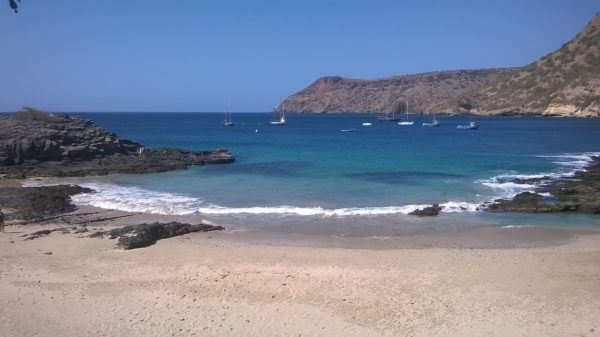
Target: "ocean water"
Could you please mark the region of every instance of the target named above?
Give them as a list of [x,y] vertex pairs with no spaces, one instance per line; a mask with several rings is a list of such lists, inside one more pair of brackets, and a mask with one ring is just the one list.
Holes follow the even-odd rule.
[[[144,143],[148,147],[176,147],[194,150],[227,148],[237,157],[234,164],[194,167],[187,170],[148,175],[124,175],[79,179],[75,182],[94,188],[99,193],[74,197],[75,202],[107,208],[163,214],[197,214],[233,229],[261,229],[342,235],[388,235],[428,231],[450,231],[482,226],[567,226],[600,227],[600,216],[564,214],[497,214],[481,211],[481,204],[502,197],[508,197],[531,189],[535,186],[510,182],[513,177],[566,176],[586,165],[591,155],[600,154],[600,119],[503,117],[476,117],[480,130],[457,130],[455,125],[468,123],[467,116],[439,117],[442,127],[422,127],[420,123],[431,121],[429,116],[414,116],[415,126],[399,126],[394,122],[378,122],[375,115],[311,115],[293,114],[287,116],[287,126],[281,127],[267,125],[272,115],[265,113],[233,114],[234,127],[222,127],[223,114],[163,113],[82,113],[121,137]],[[442,214],[434,218],[418,218],[406,214],[415,209],[438,202],[443,208]],[[366,121],[374,123],[369,128],[361,125]],[[352,132],[341,132],[342,129],[356,129]]]

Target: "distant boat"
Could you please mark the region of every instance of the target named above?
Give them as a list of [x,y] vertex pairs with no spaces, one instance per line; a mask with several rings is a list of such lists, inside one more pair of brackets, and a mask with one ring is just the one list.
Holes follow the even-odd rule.
[[469,124],[467,125],[459,125],[458,124],[457,129],[470,130],[474,130],[479,129],[479,125],[475,122],[471,120],[472,118],[471,114],[469,112]]
[[365,126],[370,126],[373,124],[370,122],[363,122],[362,125]]
[[434,116],[432,121],[431,123],[427,123],[427,122],[422,123],[422,126],[435,127],[439,127],[441,124]]
[[479,126],[476,122],[470,121],[468,125],[459,125],[455,128],[459,129],[463,129],[474,130],[479,128]]
[[412,126],[414,123],[414,121],[410,121],[408,118],[408,101],[406,101],[405,118],[405,120],[398,122],[398,125],[405,126]]
[[280,106],[282,111],[281,114],[279,118],[276,117],[276,111],[274,108],[273,113],[273,119],[270,123],[270,125],[279,126],[285,126],[286,122],[285,117],[285,112],[283,103],[283,99]]
[[224,126],[231,127],[235,125],[232,121],[232,119],[229,102],[228,102],[225,109],[225,116],[223,124]]
[[355,130],[355,128],[351,128],[349,129],[342,129],[339,131],[344,132],[354,132]]
[[[384,115],[381,115],[377,116],[377,118],[380,122],[387,121],[399,121],[400,119],[395,116],[396,111],[398,107],[398,105],[391,105],[389,109],[391,110],[387,112],[386,111]],[[391,117],[390,115],[391,113]]]

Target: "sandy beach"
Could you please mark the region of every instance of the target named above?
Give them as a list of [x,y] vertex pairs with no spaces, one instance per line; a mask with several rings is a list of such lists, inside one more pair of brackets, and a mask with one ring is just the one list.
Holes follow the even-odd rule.
[[[600,234],[592,232],[549,231],[547,235],[532,235],[532,229],[507,229],[494,231],[513,233],[509,235],[489,234],[488,243],[502,237],[504,248],[466,248],[470,244],[482,245],[485,241],[458,241],[454,238],[347,239],[300,240],[295,244],[276,235],[232,232],[195,233],[161,241],[150,247],[128,251],[117,250],[113,240],[81,238],[81,234],[55,234],[24,242],[21,235],[43,228],[38,225],[12,225],[0,238],[0,327],[3,336],[352,336],[600,336]],[[534,247],[509,247],[509,238],[524,237],[546,237]],[[112,222],[138,221],[127,217]]]

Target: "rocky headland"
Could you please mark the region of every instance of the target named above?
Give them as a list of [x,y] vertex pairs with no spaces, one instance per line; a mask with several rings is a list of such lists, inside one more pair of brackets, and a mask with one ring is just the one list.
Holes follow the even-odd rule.
[[[235,159],[228,150],[222,149],[211,151],[191,151],[180,149],[156,148],[147,148],[142,144],[121,138],[105,129],[96,125],[92,120],[68,116],[59,116],[36,110],[26,108],[7,117],[0,117],[0,179],[22,179],[30,177],[57,177],[99,175],[122,173],[151,173],[188,168],[195,165],[232,163]],[[49,221],[59,226],[71,223],[65,219],[77,208],[71,202],[70,196],[81,193],[95,193],[91,189],[70,185],[26,187],[0,187],[0,206],[5,214],[7,221],[15,221],[19,223],[44,223]],[[177,236],[192,232],[218,230],[223,227],[204,224],[192,225],[183,223],[151,224],[145,223],[111,230],[95,235],[99,237],[105,236],[119,237],[119,247],[126,249],[144,247],[152,244],[162,238]],[[46,235],[56,231],[64,233],[81,233],[87,230],[86,225],[100,221],[109,222],[112,218],[89,219],[84,217],[80,223],[81,227],[62,227],[40,231],[29,239]]]
[[306,88],[286,98],[275,110],[280,111],[310,113],[333,113],[340,112],[363,113],[379,113],[388,111],[398,102],[409,101],[410,112],[428,114],[451,114],[468,112],[481,115],[530,115],[584,117],[600,117],[600,14],[596,14],[591,21],[577,36],[557,50],[524,67],[474,70],[443,71],[391,77],[371,80],[351,79],[338,76],[328,76],[319,79]]
[[104,128],[98,126],[91,120],[78,117],[58,116],[31,109],[26,109],[6,117],[0,117],[0,175],[10,178],[81,176],[92,175],[102,175],[118,173],[151,173],[181,169],[196,165],[230,163],[236,160],[228,150],[202,151],[191,151],[179,149],[145,148],[143,144],[120,138]]

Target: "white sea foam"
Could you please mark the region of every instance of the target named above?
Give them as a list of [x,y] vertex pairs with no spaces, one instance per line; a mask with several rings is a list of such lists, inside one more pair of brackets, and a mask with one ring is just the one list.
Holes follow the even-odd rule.
[[[82,186],[94,189],[97,193],[80,194],[72,197],[73,202],[79,205],[86,205],[109,209],[156,214],[165,214],[182,215],[195,213],[211,215],[233,215],[238,214],[316,216],[329,217],[369,216],[397,214],[406,214],[431,205],[421,204],[393,206],[344,208],[328,209],[320,207],[301,207],[285,205],[273,206],[239,207],[227,207],[206,203],[201,199],[177,194],[151,191],[135,187],[127,187],[104,183],[83,183]],[[439,205],[444,213],[473,212],[479,209],[480,204],[456,201],[450,201]]]
[[194,213],[196,209],[204,203],[201,199],[170,193],[150,191],[135,187],[127,187],[104,183],[84,183],[80,186],[91,188],[97,193],[91,193],[79,194],[72,197],[74,203],[80,205],[88,205],[108,209],[112,209],[133,212],[141,212],[155,214],[169,214],[182,215]]
[[503,225],[505,226],[501,226],[501,228],[506,229],[513,229],[524,228],[533,227],[530,225]]
[[561,166],[574,167],[576,171],[582,169],[587,165],[592,162],[592,156],[600,156],[600,152],[584,152],[586,153],[572,154],[554,155],[536,156],[542,158],[546,158],[557,159],[552,162],[556,164]]
[[488,181],[482,181],[481,184],[489,187],[499,193],[498,197],[504,198],[513,196],[522,192],[530,191],[536,186],[532,184],[519,184],[512,182],[496,182],[493,178]]

